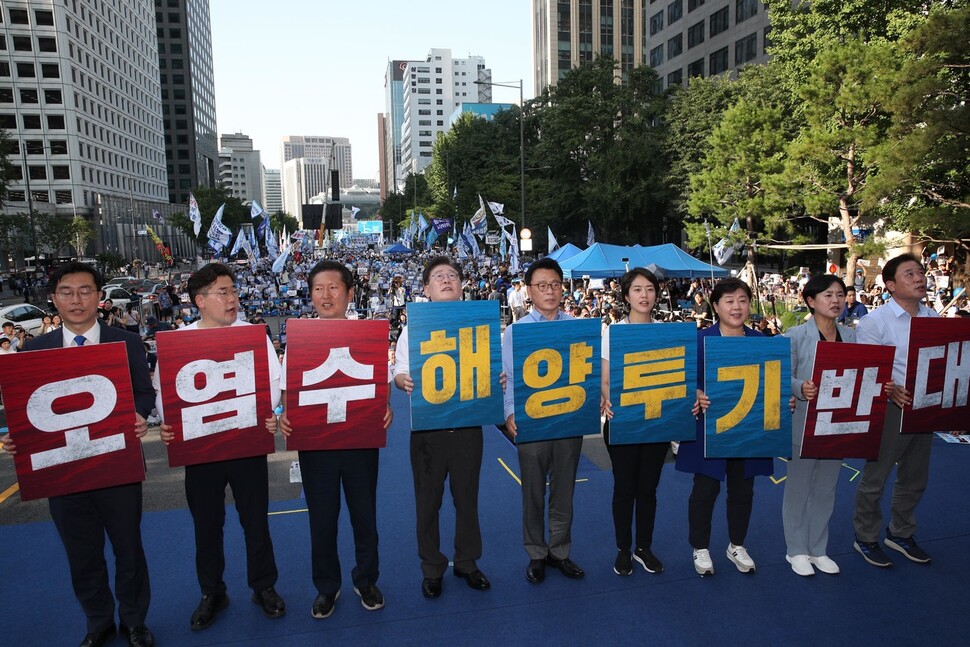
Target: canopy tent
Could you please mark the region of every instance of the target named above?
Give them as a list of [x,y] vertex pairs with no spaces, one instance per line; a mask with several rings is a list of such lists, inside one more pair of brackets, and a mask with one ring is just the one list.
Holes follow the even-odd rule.
[[560,247],[546,256],[560,263],[581,253],[581,249],[571,243],[568,243],[564,246]]
[[587,276],[591,278],[606,278],[622,276],[628,268],[644,267],[652,263],[662,269],[667,277],[710,277],[723,278],[730,274],[725,269],[705,263],[691,256],[673,244],[668,244],[646,247],[638,245],[632,246],[621,246],[602,243],[595,243],[586,250],[559,263],[566,279],[577,279]]
[[648,247],[634,246],[644,260],[643,266],[652,263],[663,270],[667,277],[677,277],[700,278],[713,276],[717,278],[723,278],[728,276],[729,272],[723,268],[705,263],[693,257],[672,243]]
[[389,246],[382,251],[386,254],[409,254],[414,251],[400,243],[396,243]]

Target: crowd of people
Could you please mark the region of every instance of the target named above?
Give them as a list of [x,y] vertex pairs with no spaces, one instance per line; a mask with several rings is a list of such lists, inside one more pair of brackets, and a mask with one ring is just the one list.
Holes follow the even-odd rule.
[[[502,372],[493,385],[504,392],[505,432],[515,438],[513,340],[521,326],[584,317],[603,319],[601,414],[606,421],[602,433],[613,467],[612,513],[616,543],[615,574],[629,577],[637,564],[650,573],[663,573],[664,563],[652,550],[659,484],[672,443],[612,444],[610,426],[609,349],[611,325],[651,325],[674,320],[697,321],[700,337],[756,337],[768,334],[749,326],[755,291],[742,279],[665,281],[638,267],[596,286],[566,283],[560,266],[548,257],[531,263],[520,275],[501,262],[459,263],[446,256],[389,259],[367,252],[324,261],[300,260],[276,276],[266,268],[208,263],[172,289],[173,307],[142,324],[116,318],[113,308],[97,307],[102,278],[92,267],[77,263],[62,265],[51,278],[50,289],[60,322],[51,317],[50,333],[33,340],[4,331],[8,345],[20,351],[125,341],[137,413],[134,421],[117,421],[144,437],[152,412],[159,416],[161,440],[167,444],[175,438],[162,410],[157,367],[152,378],[139,337],[123,329],[136,326],[142,335],[166,328],[204,329],[264,323],[267,312],[325,319],[384,316],[392,321],[393,354],[389,378],[403,392],[411,393],[406,304],[411,301],[453,302],[487,298],[503,305]],[[926,304],[929,272],[919,258],[905,253],[884,263],[880,282],[889,295],[885,304],[868,313],[848,304],[849,286],[835,274],[806,277],[799,292],[810,314],[806,322],[783,333],[791,339],[793,430],[783,509],[787,559],[797,575],[840,572],[826,552],[840,460],[799,459],[800,422],[819,387],[810,380],[816,341],[881,344],[896,349],[886,430],[912,400],[904,385],[910,318],[940,316]],[[49,498],[51,514],[67,553],[74,589],[88,622],[84,647],[103,645],[119,630],[132,646],[155,644],[146,623],[150,594],[140,530],[142,485],[134,484]],[[491,585],[478,562],[483,553],[478,503],[483,447],[482,426],[412,432],[410,445],[422,596],[441,597],[447,568],[474,590],[488,590]],[[223,542],[226,486],[231,488],[245,536],[248,579],[253,601],[268,618],[282,617],[287,606],[275,589],[278,573],[269,527],[267,458],[259,457],[190,465],[185,471],[186,500],[194,522],[196,565],[202,597],[189,619],[192,630],[208,627],[228,603]],[[332,615],[342,586],[336,536],[341,487],[347,500],[355,541],[354,590],[365,610],[381,609],[376,494],[379,449],[301,451],[299,456],[309,516],[312,579],[318,593],[309,610],[315,619]],[[928,564],[932,559],[915,541],[915,509],[928,482],[930,436],[883,433],[879,459],[866,464],[854,503],[855,549],[873,566],[892,566],[883,545],[915,563]],[[716,568],[711,551],[712,517],[722,483],[726,483],[728,542],[723,554],[741,573],[755,572],[756,564],[745,545],[754,506],[754,477],[773,474],[773,459],[705,458],[702,415],[711,404],[702,387],[703,353],[699,353],[698,382],[693,407],[696,440],[680,442],[674,468],[694,475],[685,524],[696,573],[709,577]],[[579,437],[517,444],[521,482],[525,579],[541,584],[549,568],[576,580],[586,574],[571,556],[573,492],[583,439]],[[274,407],[285,391],[285,326],[276,333],[267,326],[267,343]],[[438,528],[445,483],[450,482],[456,522],[453,555],[443,553]],[[883,537],[882,493],[892,466],[899,465],[889,522]],[[114,594],[108,588],[107,566],[100,557],[106,530],[114,551],[118,574]],[[285,411],[264,421],[267,432],[289,435],[293,430]],[[18,450],[9,433],[1,441],[7,453]],[[394,415],[388,404],[383,427],[389,428]],[[839,322],[856,318],[856,328]],[[115,598],[121,623],[115,625]]]

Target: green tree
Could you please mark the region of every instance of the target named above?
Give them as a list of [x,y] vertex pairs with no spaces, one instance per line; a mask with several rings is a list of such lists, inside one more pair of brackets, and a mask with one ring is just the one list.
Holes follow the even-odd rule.
[[82,216],[75,216],[71,222],[70,226],[72,235],[72,240],[70,244],[74,247],[78,257],[80,257],[84,255],[90,240],[94,237],[94,233],[89,221]]
[[409,173],[405,180],[405,185],[402,193],[392,192],[387,195],[378,213],[384,221],[398,221],[398,226],[402,229],[410,224],[412,212],[423,213],[427,216],[432,216],[431,208],[434,203],[434,199],[429,189],[427,176],[423,175],[417,175]]
[[13,179],[15,165],[9,158],[14,154],[15,146],[14,142],[6,130],[0,129],[0,209],[6,203],[8,195],[8,185]]
[[56,256],[60,254],[60,251],[72,243],[73,237],[71,222],[65,218],[55,215],[35,214],[35,223],[38,251],[42,252],[46,251]]
[[32,254],[32,234],[27,214],[0,214],[0,247],[14,253],[26,255]]
[[288,213],[280,210],[270,216],[270,221],[269,225],[272,231],[280,234],[285,227],[287,232],[291,234],[299,229],[299,223],[297,219]]

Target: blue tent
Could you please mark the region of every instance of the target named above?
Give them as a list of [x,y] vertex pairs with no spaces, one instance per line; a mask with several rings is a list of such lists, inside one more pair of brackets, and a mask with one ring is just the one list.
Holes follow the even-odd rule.
[[383,253],[388,254],[410,254],[414,251],[400,243],[396,243],[391,245],[383,250]]
[[662,245],[644,247],[637,245],[633,248],[643,260],[642,266],[652,263],[663,270],[667,277],[677,277],[700,278],[713,276],[717,278],[723,278],[728,276],[729,272],[723,268],[705,263],[695,258],[675,245],[670,243]]
[[546,256],[561,263],[566,260],[582,252],[581,249],[571,243],[567,243],[566,245],[558,248],[551,253]]

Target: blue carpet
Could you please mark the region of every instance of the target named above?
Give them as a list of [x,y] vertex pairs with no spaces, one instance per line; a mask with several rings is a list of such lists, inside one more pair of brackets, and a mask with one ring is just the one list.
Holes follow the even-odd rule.
[[[315,594],[309,571],[309,539],[303,499],[274,503],[270,522],[281,576],[277,588],[288,604],[285,618],[266,620],[248,598],[242,533],[231,509],[226,524],[227,580],[231,604],[207,631],[191,632],[187,623],[199,596],[194,570],[192,524],[187,510],[146,513],[143,526],[154,595],[148,621],[161,645],[303,645],[320,641],[359,645],[495,644],[578,645],[607,640],[617,644],[750,645],[886,644],[964,645],[970,625],[965,609],[970,563],[964,556],[970,535],[967,497],[967,449],[934,440],[930,486],[919,508],[919,542],[935,557],[932,566],[913,565],[900,556],[891,570],[871,567],[852,551],[851,520],[857,460],[843,470],[830,539],[830,554],[843,567],[840,576],[796,577],[785,562],[780,510],[783,484],[758,478],[751,527],[746,544],[758,566],[756,575],[738,574],[723,553],[727,543],[722,496],[716,509],[712,549],[717,575],[703,580],[694,573],[687,539],[686,512],[691,478],[667,465],[661,481],[654,551],[665,562],[665,573],[653,576],[640,570],[622,579],[611,571],[615,553],[610,505],[612,476],[584,456],[577,477],[572,558],[586,570],[587,578],[573,582],[550,570],[543,585],[530,585],[523,576],[528,559],[522,547],[520,488],[501,462],[517,473],[515,450],[495,428],[486,428],[480,507],[485,551],[480,566],[492,581],[492,590],[478,593],[448,573],[441,599],[425,600],[420,593],[421,573],[416,551],[405,400],[395,391],[393,402],[397,416],[381,459],[378,507],[382,559],[380,585],[388,605],[377,613],[363,610],[351,587],[352,535],[346,515],[341,516],[340,545],[345,581],[333,617],[314,621],[308,612]],[[0,645],[76,645],[83,633],[83,617],[71,591],[66,560],[51,522],[0,527],[4,558],[0,594],[5,610]],[[446,555],[453,536],[453,509],[447,494],[442,513],[442,542]],[[784,476],[784,463],[778,460],[776,479]]]

